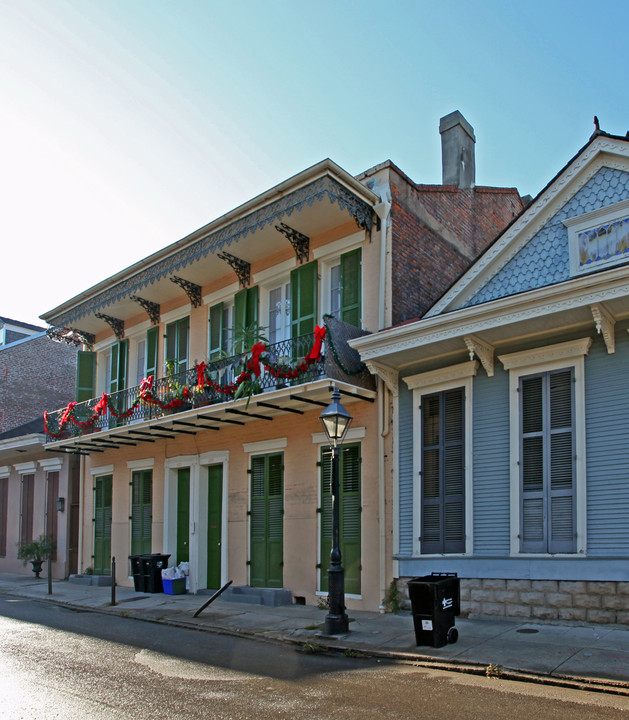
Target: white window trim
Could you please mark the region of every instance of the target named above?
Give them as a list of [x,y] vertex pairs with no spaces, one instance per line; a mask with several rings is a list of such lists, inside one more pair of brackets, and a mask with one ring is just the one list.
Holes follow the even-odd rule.
[[568,228],[570,276],[584,275],[599,269],[626,263],[629,258],[629,252],[619,257],[614,256],[604,260],[596,261],[584,266],[579,265],[578,234],[612,222],[627,218],[629,214],[629,199],[627,199],[584,214],[563,220],[564,226]]
[[131,470],[136,470],[153,469],[155,465],[155,457],[136,460],[131,460],[127,461],[127,468]]
[[243,443],[243,449],[245,453],[256,454],[261,454],[284,450],[287,446],[288,442],[286,437],[278,438],[262,441],[249,443]]
[[31,462],[27,462],[15,464],[13,466],[16,471],[21,475],[24,474],[32,474],[36,472],[37,468],[37,464],[33,461]]
[[89,472],[93,476],[97,476],[112,475],[114,471],[114,467],[113,463],[108,465],[98,466],[91,467]]
[[43,459],[38,461],[40,467],[44,468],[47,472],[56,471],[60,471],[63,466],[63,460],[60,458],[54,458],[52,459]]
[[9,477],[11,473],[11,469],[10,466],[0,466],[0,478],[2,478]]
[[572,558],[579,555],[585,555],[587,547],[586,458],[585,412],[584,359],[592,343],[591,337],[500,356],[498,358],[509,373],[510,481],[510,552],[512,556],[523,557],[547,557],[549,553],[521,553],[520,548],[520,428],[519,389],[520,377],[535,373],[574,368],[574,377],[575,448],[576,454],[575,471],[576,553],[566,553],[560,555]]
[[472,404],[473,388],[473,378],[476,374],[479,366],[478,361],[474,360],[463,363],[403,378],[408,387],[413,391],[413,473],[413,556],[423,558],[440,557],[444,555],[421,554],[421,531],[421,449],[422,415],[421,410],[422,396],[457,388],[464,387],[465,411],[465,434],[464,438],[465,448],[465,478],[464,482],[465,492],[465,553],[448,553],[447,557],[453,557],[473,554],[473,408]]

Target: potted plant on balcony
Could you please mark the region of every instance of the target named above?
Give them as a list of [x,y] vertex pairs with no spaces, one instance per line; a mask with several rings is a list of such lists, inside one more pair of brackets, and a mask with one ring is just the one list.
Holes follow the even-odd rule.
[[18,559],[22,560],[24,565],[31,561],[33,571],[39,580],[44,560],[48,559],[56,549],[56,544],[53,539],[41,534],[38,538],[27,542],[18,542]]
[[251,397],[255,394],[262,392],[260,377],[259,361],[267,357],[258,351],[263,350],[262,346],[268,345],[268,340],[264,334],[264,327],[255,322],[245,326],[237,326],[233,328],[232,333],[233,345],[237,352],[244,352],[238,386],[234,395],[234,399],[247,397],[246,408],[248,408]]
[[169,359],[166,363],[166,390],[163,396],[162,409],[166,415],[175,412],[180,412],[191,408],[191,392],[186,383],[180,381],[180,376],[185,374],[175,374],[175,362]]

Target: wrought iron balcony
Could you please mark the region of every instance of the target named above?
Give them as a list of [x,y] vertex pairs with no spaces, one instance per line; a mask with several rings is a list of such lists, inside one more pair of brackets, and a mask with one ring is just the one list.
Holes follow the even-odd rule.
[[[99,430],[112,430],[205,406],[231,402],[237,399],[250,397],[323,379],[343,380],[362,387],[371,387],[369,375],[346,342],[348,337],[363,333],[359,330],[331,318],[325,325],[329,335],[321,345],[313,334],[309,334],[242,353],[200,364],[186,371],[159,378],[145,380],[142,384],[80,403],[72,403],[66,408],[46,414],[47,443],[75,439]],[[335,343],[330,334],[330,320],[335,328]]]

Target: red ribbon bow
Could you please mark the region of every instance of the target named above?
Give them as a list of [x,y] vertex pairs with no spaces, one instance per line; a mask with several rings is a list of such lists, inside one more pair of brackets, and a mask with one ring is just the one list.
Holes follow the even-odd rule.
[[207,365],[204,361],[196,365],[197,377],[197,383],[198,391],[202,392],[204,387],[205,381],[205,372]]
[[308,361],[314,362],[318,361],[321,355],[321,349],[322,343],[325,339],[326,331],[325,326],[323,327],[316,326],[314,336],[315,334],[315,341],[310,352],[305,359]]
[[94,413],[100,415],[104,414],[107,410],[108,406],[108,395],[105,393],[103,393],[100,400],[94,408]]
[[65,409],[60,421],[60,426],[63,426],[68,420],[71,414],[73,409],[77,404],[77,402],[70,402]]
[[251,358],[248,364],[249,369],[251,369],[256,377],[260,377],[260,356],[266,349],[266,345],[261,342],[257,342],[251,349]]
[[149,399],[153,385],[154,379],[154,375],[150,375],[148,378],[144,378],[140,384],[139,393],[139,397],[144,400]]

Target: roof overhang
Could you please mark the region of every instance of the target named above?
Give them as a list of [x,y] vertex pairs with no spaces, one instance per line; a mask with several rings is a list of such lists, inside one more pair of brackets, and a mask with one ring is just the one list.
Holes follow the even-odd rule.
[[19,461],[23,461],[31,454],[43,451],[45,440],[45,435],[36,433],[0,440],[0,466],[6,463],[16,461],[19,457]]
[[107,310],[120,320],[138,315],[138,305],[129,298],[137,293],[150,302],[164,303],[181,296],[181,290],[169,279],[179,273],[189,282],[202,286],[217,280],[229,273],[226,264],[212,256],[229,248],[240,258],[251,264],[285,250],[287,239],[274,228],[283,221],[309,238],[352,220],[360,227],[370,230],[373,220],[373,206],[380,200],[377,196],[328,158],[289,179],[180,240],[138,262],[41,316],[48,324],[60,327],[76,327],[88,333],[97,333],[103,329],[103,322],[93,317],[95,312]]
[[455,357],[472,350],[465,339],[470,336],[493,348],[519,341],[557,337],[561,333],[568,333],[582,330],[591,335],[597,332],[605,333],[610,323],[629,317],[629,278],[626,267],[619,267],[536,290],[424,319],[349,341],[350,345],[359,352],[362,362],[376,361],[389,367],[399,369],[450,356]]

